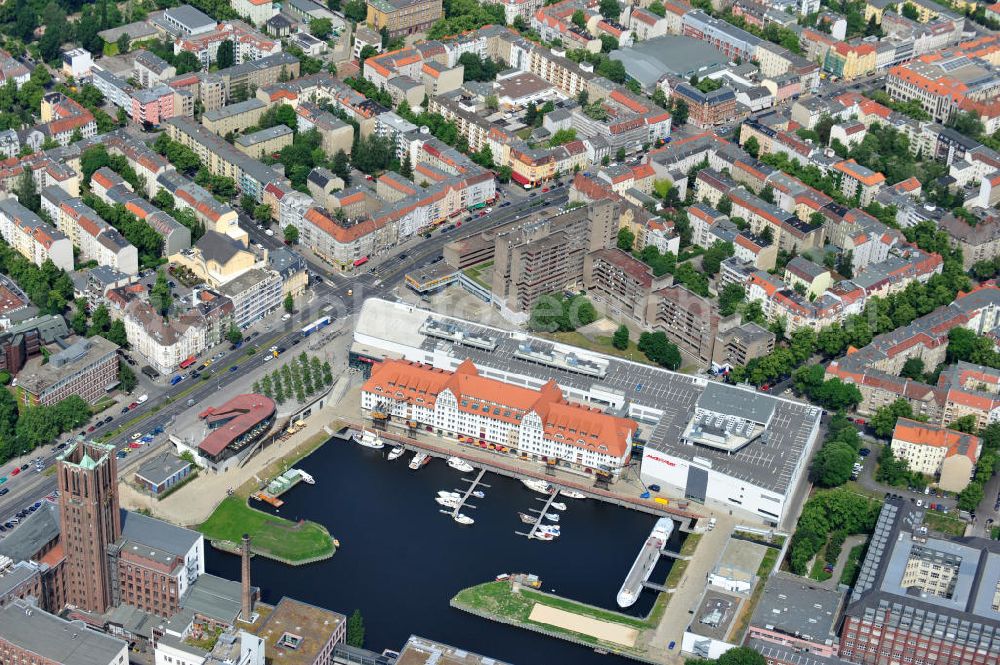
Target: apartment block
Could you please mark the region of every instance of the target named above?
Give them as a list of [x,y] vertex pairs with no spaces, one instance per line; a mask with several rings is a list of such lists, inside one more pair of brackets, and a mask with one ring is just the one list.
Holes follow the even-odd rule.
[[425,31],[431,27],[434,23],[443,17],[443,6],[441,0],[367,0],[367,24],[380,31],[384,28],[388,30],[390,37],[407,35]]
[[69,196],[62,188],[53,186],[43,189],[41,196],[42,208],[54,222],[57,228],[69,238],[73,245],[80,250],[81,257],[85,260],[95,260],[99,265],[106,266],[132,276],[138,272],[138,253],[136,248],[124,238],[120,232],[102,219],[97,213],[78,198]]
[[712,361],[715,341],[718,332],[719,318],[718,308],[715,303],[694,293],[682,285],[670,285],[653,292],[647,302],[645,317],[648,326],[655,331],[663,331],[670,341],[705,365]]
[[0,236],[13,248],[33,263],[39,266],[50,259],[56,267],[71,272],[74,268],[73,247],[71,241],[59,230],[45,223],[40,217],[23,206],[14,198],[0,199]]

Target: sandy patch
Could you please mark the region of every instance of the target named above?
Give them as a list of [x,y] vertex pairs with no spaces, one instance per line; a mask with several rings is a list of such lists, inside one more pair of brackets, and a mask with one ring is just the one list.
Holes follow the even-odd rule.
[[634,647],[639,633],[637,629],[624,625],[592,618],[542,604],[535,603],[528,618],[535,622],[547,624],[593,637],[606,642],[618,644],[628,647]]

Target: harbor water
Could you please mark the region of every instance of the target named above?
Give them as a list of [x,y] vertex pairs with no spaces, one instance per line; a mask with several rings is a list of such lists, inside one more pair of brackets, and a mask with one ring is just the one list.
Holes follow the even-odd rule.
[[[656,521],[656,517],[593,500],[558,499],[568,505],[560,515],[561,537],[551,542],[533,541],[513,533],[530,529],[518,519],[518,513],[543,508],[543,497],[515,480],[489,473],[483,478],[485,499],[471,498],[462,512],[475,519],[475,525],[462,527],[443,514],[434,499],[438,490],[464,491],[476,473],[462,474],[436,459],[417,472],[406,468],[413,452],[391,462],[384,459],[390,449],[372,450],[335,438],[295,466],[314,476],[316,485],[301,483],[282,496],[285,503],[280,509],[254,504],[291,520],[308,519],[323,523],[342,544],[334,558],[305,567],[290,567],[255,556],[252,565],[252,582],[261,588],[264,602],[275,603],[285,595],[347,614],[360,608],[366,627],[366,646],[372,650],[399,649],[411,633],[520,665],[605,665],[632,662],[559,640],[473,616],[450,607],[448,602],[460,589],[491,580],[502,572],[534,573],[542,579],[543,590],[618,612],[615,597],[636,555]],[[232,579],[239,579],[239,558],[208,548],[207,565],[209,572]],[[646,590],[626,613],[644,617],[651,608],[656,592]],[[662,583],[673,560],[663,556],[649,580]],[[676,528],[668,547],[676,552],[684,535]]]

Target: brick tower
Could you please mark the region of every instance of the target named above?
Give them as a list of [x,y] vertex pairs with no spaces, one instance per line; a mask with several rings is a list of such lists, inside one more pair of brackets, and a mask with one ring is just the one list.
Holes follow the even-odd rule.
[[88,611],[100,613],[106,611],[111,603],[111,571],[107,552],[108,546],[116,542],[122,534],[117,486],[117,470],[114,446],[88,442],[78,442],[70,446],[57,460],[57,475],[59,492],[61,540],[65,555],[67,603]]

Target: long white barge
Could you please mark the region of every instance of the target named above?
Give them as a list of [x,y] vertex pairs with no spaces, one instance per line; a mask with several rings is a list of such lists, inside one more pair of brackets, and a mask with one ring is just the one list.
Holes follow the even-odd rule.
[[639,596],[643,583],[647,581],[666,546],[674,528],[674,523],[670,518],[664,517],[657,521],[629,571],[617,596],[618,605],[623,608],[629,607],[635,603]]

